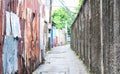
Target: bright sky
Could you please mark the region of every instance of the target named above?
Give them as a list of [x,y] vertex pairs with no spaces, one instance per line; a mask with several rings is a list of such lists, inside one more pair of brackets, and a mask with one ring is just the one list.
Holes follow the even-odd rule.
[[79,6],[78,5],[78,0],[53,0],[53,10],[57,9],[61,6],[62,6],[61,2],[59,1],[62,1],[69,9],[70,7],[70,10],[74,11],[75,7]]

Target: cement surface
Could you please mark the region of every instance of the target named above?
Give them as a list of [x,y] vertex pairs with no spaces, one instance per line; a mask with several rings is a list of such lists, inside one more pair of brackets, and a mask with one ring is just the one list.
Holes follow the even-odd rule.
[[39,66],[33,73],[34,74],[89,74],[86,68],[86,67],[80,59],[75,55],[74,51],[71,50],[70,45],[66,45],[64,46],[59,46],[52,49],[51,51],[47,52],[46,56],[45,60],[46,58],[46,60],[45,64]]

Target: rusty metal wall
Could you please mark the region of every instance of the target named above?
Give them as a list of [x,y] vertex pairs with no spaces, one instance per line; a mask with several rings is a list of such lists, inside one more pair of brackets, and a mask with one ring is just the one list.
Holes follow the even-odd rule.
[[90,71],[94,74],[119,74],[120,72],[120,61],[119,57],[120,51],[120,14],[120,1],[118,0],[84,0],[79,12],[73,24],[72,23],[71,32],[71,49],[72,47],[84,62],[87,66],[89,70]]
[[0,0],[0,74],[2,74],[2,0]]
[[[18,40],[18,46],[19,44],[18,49],[18,64],[19,62],[18,67],[18,74],[26,74],[25,60],[25,57],[22,56],[25,50],[25,44],[24,40],[25,26],[25,19],[21,18],[20,17],[20,21],[21,31],[21,37],[22,35],[21,39]],[[25,55],[25,54],[24,53],[24,55]]]
[[[40,4],[41,4],[39,0],[0,0],[0,65],[0,74],[9,73],[27,74],[31,74],[33,70],[35,70],[39,65],[41,63],[40,58],[41,54],[39,53],[41,52],[40,49],[40,16],[44,16],[41,14],[45,14],[45,12],[40,13]],[[9,56],[15,60],[18,60],[18,62],[10,66],[12,67],[16,66],[17,72],[16,70],[12,71],[10,70],[13,70],[9,68],[6,61],[8,60],[8,55],[4,53],[8,53],[7,49],[8,50],[10,51],[10,50],[14,49],[15,47],[15,52],[11,52],[17,55],[13,56],[15,57]],[[18,21],[16,26],[20,28],[20,35],[16,34],[19,36],[14,36],[14,32],[12,23],[13,23],[15,19],[11,19],[13,16],[13,15],[17,17],[18,18],[17,22]],[[9,26],[7,22],[8,20],[10,23],[10,28],[7,26]],[[9,20],[7,13],[10,14],[10,18]],[[10,48],[6,48],[10,46],[11,45],[9,44],[13,44]],[[9,42],[10,40],[14,42]],[[14,45],[15,41],[17,43]],[[17,59],[13,58],[16,57],[17,57]],[[2,63],[3,61],[4,63],[4,64]],[[10,31],[12,32],[9,32]]]

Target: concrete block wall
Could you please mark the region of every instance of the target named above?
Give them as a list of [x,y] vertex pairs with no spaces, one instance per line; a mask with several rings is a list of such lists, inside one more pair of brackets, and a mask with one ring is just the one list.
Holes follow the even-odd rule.
[[73,48],[83,61],[85,63],[89,70],[90,71],[94,74],[119,74],[120,72],[120,60],[119,56],[120,52],[119,53],[120,49],[120,1],[118,0],[84,0],[82,5],[76,18],[71,27],[71,48]]

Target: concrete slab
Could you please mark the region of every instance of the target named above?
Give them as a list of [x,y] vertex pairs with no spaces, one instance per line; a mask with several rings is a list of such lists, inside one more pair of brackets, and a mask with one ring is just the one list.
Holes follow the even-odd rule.
[[72,50],[71,50],[69,45],[64,45],[66,46],[59,46],[52,49],[51,51],[47,52],[46,56],[46,60],[45,64],[39,66],[33,73],[34,74],[89,74],[85,66],[81,60],[79,59],[78,58]]

